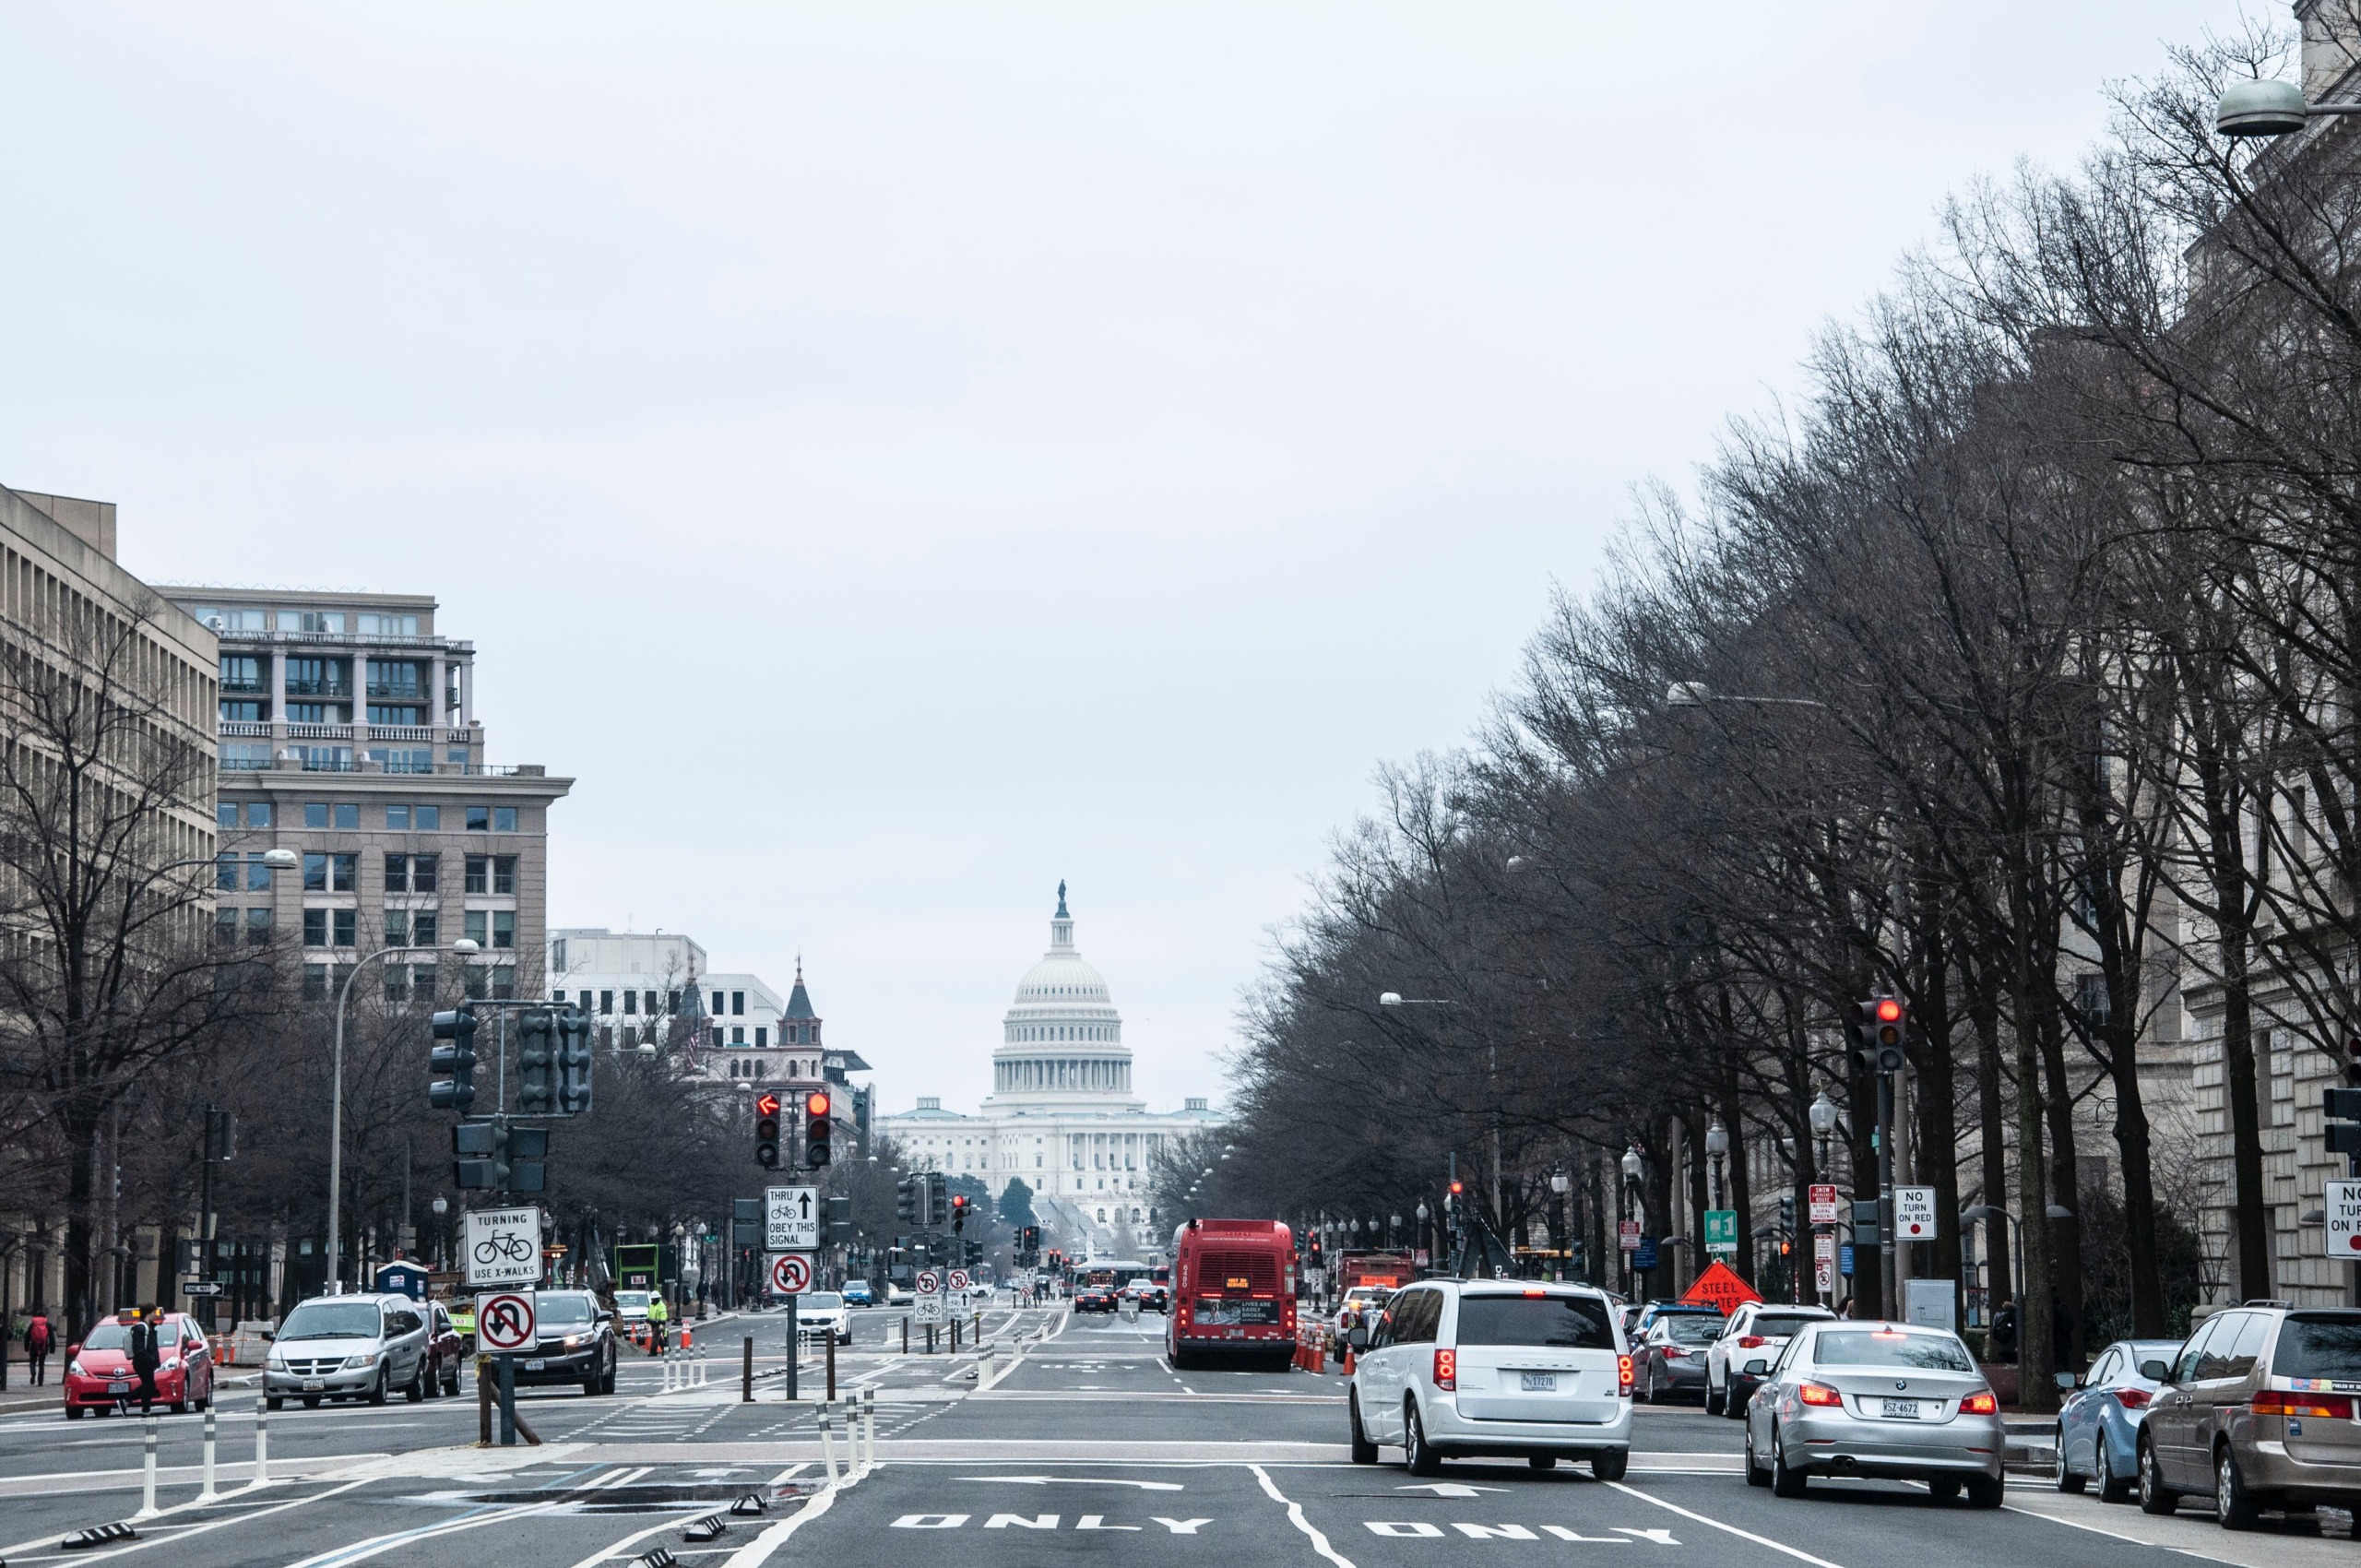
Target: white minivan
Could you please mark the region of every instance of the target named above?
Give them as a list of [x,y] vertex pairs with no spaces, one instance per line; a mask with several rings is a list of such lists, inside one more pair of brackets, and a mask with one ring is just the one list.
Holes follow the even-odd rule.
[[1354,1463],[1375,1464],[1380,1444],[1400,1445],[1412,1474],[1433,1475],[1445,1456],[1524,1455],[1535,1468],[1548,1468],[1561,1457],[1588,1460],[1602,1481],[1621,1479],[1629,1459],[1633,1365],[1610,1299],[1594,1287],[1501,1280],[1427,1280],[1394,1293],[1372,1329],[1355,1329],[1350,1337],[1368,1346],[1358,1357],[1348,1396],[1349,1441]]

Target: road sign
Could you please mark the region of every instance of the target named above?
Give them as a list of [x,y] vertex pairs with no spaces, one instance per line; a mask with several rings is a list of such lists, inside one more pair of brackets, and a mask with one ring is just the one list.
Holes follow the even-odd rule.
[[539,1208],[529,1206],[509,1208],[469,1210],[464,1216],[462,1248],[467,1284],[471,1287],[536,1285],[543,1273]]
[[940,1293],[943,1288],[942,1275],[931,1269],[919,1271],[915,1279],[915,1290],[918,1295],[923,1296]]
[[955,1292],[964,1292],[970,1288],[969,1274],[964,1269],[955,1268],[949,1271],[947,1277],[947,1283],[950,1289]]
[[1747,1302],[1762,1301],[1762,1297],[1738,1275],[1727,1265],[1717,1260],[1708,1265],[1681,1298],[1683,1301],[1707,1303],[1715,1306],[1726,1315]]
[[1833,1183],[1813,1184],[1809,1187],[1809,1222],[1815,1225],[1837,1223],[1840,1218],[1840,1205],[1837,1187]]
[[2361,1259],[2361,1180],[2331,1179],[2324,1182],[2325,1254],[2332,1258]]
[[1653,1271],[1657,1265],[1657,1244],[1654,1238],[1642,1238],[1632,1253],[1631,1265],[1634,1270],[1642,1272]]
[[194,1298],[214,1297],[223,1293],[224,1287],[220,1282],[201,1280],[182,1280],[180,1288],[183,1293]]
[[794,1295],[809,1290],[812,1285],[812,1264],[809,1256],[801,1253],[790,1253],[773,1256],[770,1265],[771,1288],[777,1293]]
[[765,1188],[765,1249],[770,1252],[814,1251],[820,1246],[820,1229],[824,1214],[817,1188],[806,1186],[777,1186]]
[[1836,1242],[1833,1235],[1823,1233],[1814,1238],[1815,1245],[1814,1267],[1816,1289],[1822,1293],[1833,1292],[1836,1257]]
[[533,1291],[506,1291],[479,1295],[476,1304],[476,1331],[479,1347],[489,1351],[503,1352],[531,1348],[537,1341],[537,1301]]
[[1628,1219],[1619,1222],[1619,1245],[1621,1251],[1628,1253],[1635,1252],[1640,1248],[1642,1237],[1640,1221]]
[[1903,1241],[1924,1241],[1935,1240],[1937,1233],[1936,1210],[1936,1189],[1931,1186],[1895,1186],[1893,1190],[1895,1236]]
[[1705,1251],[1710,1254],[1735,1256],[1738,1250],[1738,1218],[1735,1209],[1708,1209],[1704,1215]]

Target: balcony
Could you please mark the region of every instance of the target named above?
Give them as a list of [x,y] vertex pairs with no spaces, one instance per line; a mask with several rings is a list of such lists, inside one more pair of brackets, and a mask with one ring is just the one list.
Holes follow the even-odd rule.
[[417,705],[423,705],[428,700],[425,688],[421,683],[384,683],[373,681],[367,683],[366,695],[369,700]]
[[349,683],[331,681],[305,681],[290,678],[286,683],[285,693],[288,697],[316,697],[348,702],[351,695],[351,687]]
[[260,679],[242,680],[225,680],[219,683],[219,692],[223,695],[267,695],[270,689],[267,683]]
[[350,742],[354,737],[354,727],[348,724],[290,723],[285,727],[289,738],[292,740],[320,740]]
[[270,738],[273,727],[268,721],[233,721],[224,720],[218,725],[219,735],[227,738]]

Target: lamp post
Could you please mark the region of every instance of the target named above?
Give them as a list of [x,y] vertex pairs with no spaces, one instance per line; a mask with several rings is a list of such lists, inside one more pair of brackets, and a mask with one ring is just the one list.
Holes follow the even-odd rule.
[[1566,1277],[1565,1263],[1572,1253],[1566,1229],[1566,1198],[1571,1187],[1571,1179],[1561,1167],[1555,1167],[1548,1180],[1552,1197],[1549,1224],[1553,1250],[1561,1255],[1553,1263],[1553,1278],[1561,1281]]
[[[1816,1172],[1821,1182],[1833,1185],[1833,1175],[1829,1164],[1829,1142],[1839,1123],[1839,1111],[1823,1087],[1809,1109],[1808,1121],[1817,1143]],[[1812,1229],[1815,1239],[1814,1269],[1818,1276],[1817,1237],[1822,1232],[1823,1226],[1815,1222]],[[1825,1305],[1833,1293],[1833,1269],[1830,1289],[1818,1291]]]
[[1729,1149],[1729,1135],[1726,1126],[1717,1116],[1709,1125],[1705,1134],[1704,1145],[1712,1162],[1713,1207],[1719,1208],[1725,1206],[1723,1197],[1724,1163]]
[[[1619,1186],[1619,1217],[1625,1219],[1636,1218],[1636,1189],[1645,1164],[1636,1146],[1629,1145],[1619,1162],[1621,1181]],[[1630,1295],[1632,1285],[1632,1276],[1638,1272],[1633,1266],[1637,1250],[1624,1252],[1625,1294]]]
[[2217,101],[2215,128],[2218,134],[2230,138],[2272,137],[2301,130],[2308,118],[2361,113],[2361,102],[2307,102],[2298,85],[2274,80],[2260,79],[2237,82],[2224,91]]
[[[352,983],[367,965],[396,954],[410,954],[416,950],[386,947],[369,954],[354,964],[339,985],[336,1004],[332,1063],[331,1153],[327,1216],[326,1294],[341,1295],[340,1250],[341,1096],[343,1047],[346,1010]],[[464,956],[480,952],[480,944],[464,936],[453,944],[453,951]],[[292,851],[272,851],[291,857]]]

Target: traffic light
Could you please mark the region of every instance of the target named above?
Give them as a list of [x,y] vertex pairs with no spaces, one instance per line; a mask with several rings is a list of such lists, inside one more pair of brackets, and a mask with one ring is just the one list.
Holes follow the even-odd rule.
[[896,1182],[896,1221],[916,1226],[920,1218],[919,1213],[920,1177],[906,1175]]
[[1038,1254],[1040,1242],[1040,1229],[1037,1224],[1020,1228],[1019,1253],[1028,1259]]
[[461,1189],[535,1193],[545,1191],[545,1160],[548,1146],[547,1129],[512,1127],[505,1117],[496,1117],[488,1122],[463,1123],[454,1128],[455,1171],[455,1185]]
[[851,1209],[852,1199],[846,1195],[831,1195],[826,1198],[826,1229],[824,1240],[828,1245],[851,1241],[855,1233]]
[[963,1233],[968,1212],[969,1199],[964,1194],[952,1196],[950,1203],[951,1227],[955,1235]]
[[830,1164],[831,1098],[825,1090],[812,1090],[805,1097],[805,1162],[808,1168],[817,1169]]
[[2361,1087],[2326,1087],[2322,1091],[2323,1132],[2327,1153],[2361,1157]]
[[929,1172],[927,1176],[927,1199],[923,1212],[925,1225],[931,1229],[942,1225],[951,1213],[946,1177],[943,1172]]
[[456,1010],[437,1012],[432,1018],[432,1036],[436,1042],[431,1050],[430,1063],[432,1073],[451,1075],[447,1080],[437,1080],[430,1086],[430,1104],[434,1108],[467,1111],[476,1096],[472,1079],[476,1060],[473,1040],[477,1024],[472,1006],[463,1005]]
[[765,1169],[776,1169],[779,1163],[780,1099],[776,1093],[766,1090],[755,1096],[755,1157],[758,1164]]
[[1791,1234],[1795,1228],[1796,1211],[1796,1201],[1791,1194],[1778,1198],[1778,1225]]
[[587,1113],[592,1108],[592,1022],[590,1015],[578,1006],[567,1005],[555,1010],[554,1021],[557,1041],[557,1094],[559,1112],[569,1116]]
[[1857,1029],[1869,1064],[1880,1073],[1900,1072],[1904,1064],[1904,1041],[1907,1025],[1907,1010],[1900,1000],[1889,994],[1857,1003]]
[[530,1116],[551,1114],[556,1107],[556,1052],[554,1010],[547,1007],[528,1008],[518,1016],[518,1087],[517,1108],[520,1114]]

